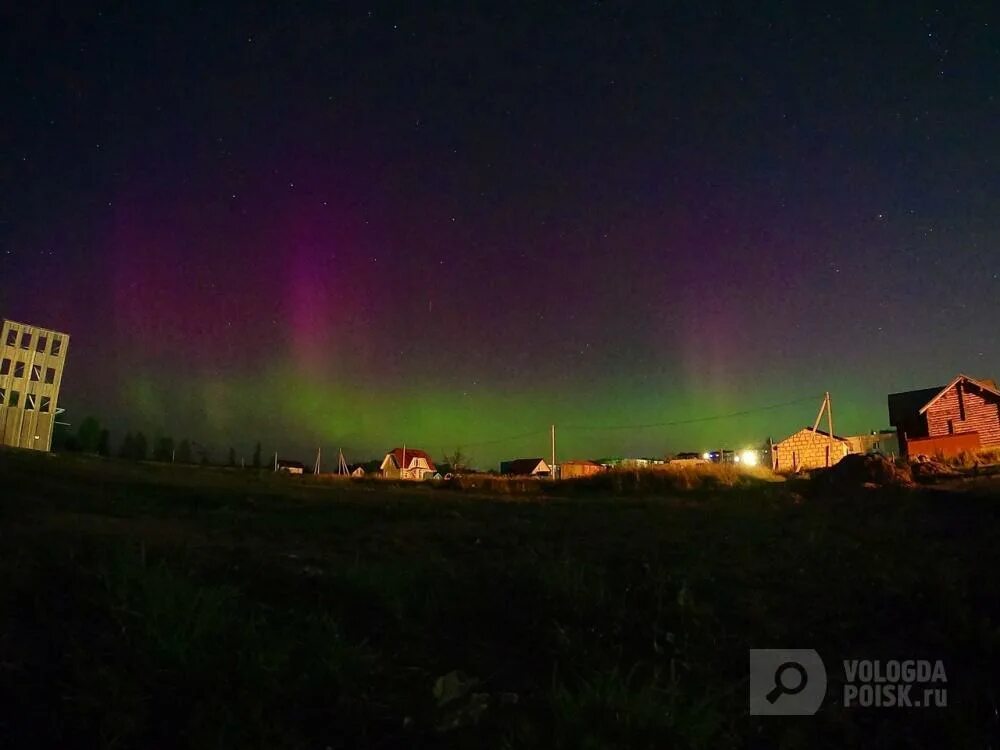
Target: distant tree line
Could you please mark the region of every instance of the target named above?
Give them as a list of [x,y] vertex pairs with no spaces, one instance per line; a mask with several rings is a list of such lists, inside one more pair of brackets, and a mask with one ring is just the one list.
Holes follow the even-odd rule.
[[[157,436],[151,444],[144,432],[130,432],[125,434],[115,455],[122,459],[137,461],[150,460],[168,463],[213,465],[209,447],[185,438],[176,443],[171,436]],[[61,452],[87,453],[108,457],[112,456],[111,437],[109,430],[103,427],[97,418],[91,416],[84,418],[75,432],[58,423],[53,438],[53,450]],[[262,447],[259,440],[255,445],[251,461],[252,469],[262,468]],[[229,467],[238,467],[236,451],[230,446],[225,465]]]

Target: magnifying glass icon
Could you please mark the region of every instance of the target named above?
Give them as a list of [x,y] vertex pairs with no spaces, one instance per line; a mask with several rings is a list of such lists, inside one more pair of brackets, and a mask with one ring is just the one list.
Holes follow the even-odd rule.
[[[797,662],[789,661],[779,665],[775,671],[774,680],[775,686],[765,697],[769,703],[774,704],[781,695],[796,695],[804,690],[808,681],[807,673],[803,666]],[[794,673],[790,678],[789,673]],[[793,675],[797,673],[797,678]]]

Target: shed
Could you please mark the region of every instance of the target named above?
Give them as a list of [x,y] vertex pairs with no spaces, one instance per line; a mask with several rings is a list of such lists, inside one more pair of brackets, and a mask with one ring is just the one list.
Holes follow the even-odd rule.
[[772,469],[776,472],[795,472],[832,466],[850,453],[850,445],[847,439],[834,435],[822,430],[806,427],[771,446]]
[[276,463],[276,470],[279,472],[298,475],[304,474],[305,469],[304,464],[298,461],[283,459],[278,459]]

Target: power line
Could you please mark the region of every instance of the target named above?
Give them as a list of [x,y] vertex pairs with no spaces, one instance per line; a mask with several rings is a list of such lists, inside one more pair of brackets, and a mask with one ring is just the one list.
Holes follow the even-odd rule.
[[560,426],[564,430],[587,431],[607,431],[645,429],[650,428],[676,426],[729,419],[747,415],[755,413],[774,410],[821,398],[822,394],[818,396],[814,395],[806,396],[789,401],[725,414],[696,418],[655,423],[632,425],[588,426]]
[[523,439],[550,432],[548,428],[537,430],[527,433],[491,440],[469,443],[462,443],[457,447],[464,448],[472,448],[493,445]]

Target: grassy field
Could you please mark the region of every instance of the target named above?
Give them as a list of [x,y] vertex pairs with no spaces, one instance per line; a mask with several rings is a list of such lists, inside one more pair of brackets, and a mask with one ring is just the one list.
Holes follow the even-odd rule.
[[[626,481],[521,498],[424,487],[404,488],[368,483],[321,483],[250,472],[137,464],[91,458],[0,452],[0,702],[0,745],[40,747],[543,747],[549,748],[780,747],[995,747],[1000,733],[1000,552],[998,480],[948,489],[863,489],[837,494],[760,480],[645,485]],[[846,709],[839,702],[840,658],[942,658],[949,672],[947,709]],[[747,650],[753,647],[816,648],[825,658],[832,683],[817,717],[752,718],[747,715]]]

